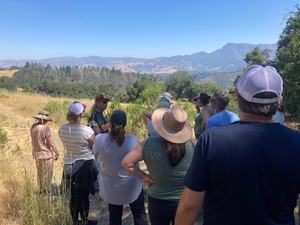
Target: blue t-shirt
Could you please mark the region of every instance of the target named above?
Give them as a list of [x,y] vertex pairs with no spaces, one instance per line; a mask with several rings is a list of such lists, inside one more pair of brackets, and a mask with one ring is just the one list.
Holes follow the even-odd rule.
[[206,123],[206,130],[210,128],[210,127],[219,126],[223,126],[234,122],[239,120],[239,118],[236,114],[232,112],[227,110],[223,110],[223,111],[216,112],[213,116],[208,119]]
[[200,192],[206,191],[203,207],[204,217],[204,221],[203,225],[222,224],[241,224],[245,225],[264,224],[294,224],[294,216],[293,211],[296,205],[296,201],[300,192],[300,132],[286,127],[276,123],[253,123],[238,121],[226,126],[218,127],[213,127],[202,134],[197,143],[191,165],[184,179],[184,183],[189,189]]

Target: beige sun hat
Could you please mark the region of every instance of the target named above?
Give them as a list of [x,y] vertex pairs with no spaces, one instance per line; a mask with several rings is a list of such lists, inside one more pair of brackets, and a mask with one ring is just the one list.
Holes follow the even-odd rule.
[[45,120],[50,121],[52,121],[52,119],[49,115],[49,112],[47,111],[39,111],[38,115],[33,116],[33,118]]
[[169,141],[173,143],[184,143],[188,141],[191,137],[192,133],[192,128],[188,120],[187,119],[187,115],[183,109],[179,106],[176,105],[172,107],[168,109],[169,108],[160,108],[155,110],[152,115],[152,123],[154,128],[160,136]]

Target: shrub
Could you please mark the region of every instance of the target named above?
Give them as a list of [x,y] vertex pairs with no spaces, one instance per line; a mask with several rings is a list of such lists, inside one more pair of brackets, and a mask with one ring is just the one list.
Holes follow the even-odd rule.
[[1,148],[6,144],[8,140],[7,133],[8,132],[4,131],[0,128],[0,146]]

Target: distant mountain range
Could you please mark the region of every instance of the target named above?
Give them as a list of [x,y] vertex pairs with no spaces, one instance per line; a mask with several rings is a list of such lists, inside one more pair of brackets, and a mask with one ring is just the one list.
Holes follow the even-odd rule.
[[12,66],[16,66],[23,67],[27,61],[39,63],[46,66],[48,64],[53,67],[68,66],[76,66],[80,67],[85,66],[104,67],[120,69],[125,72],[135,72],[160,75],[173,73],[177,71],[186,71],[192,74],[199,73],[228,73],[240,71],[244,68],[246,64],[244,60],[247,53],[252,51],[257,46],[262,50],[267,49],[271,49],[270,57],[274,59],[277,48],[277,44],[261,44],[257,45],[242,43],[243,44],[228,43],[220,49],[216,50],[212,53],[200,52],[189,55],[180,55],[169,57],[160,57],[151,59],[124,57],[102,57],[98,56],[78,57],[58,57],[39,60],[34,60],[30,59],[26,60],[0,60],[0,67],[4,68],[8,68]]

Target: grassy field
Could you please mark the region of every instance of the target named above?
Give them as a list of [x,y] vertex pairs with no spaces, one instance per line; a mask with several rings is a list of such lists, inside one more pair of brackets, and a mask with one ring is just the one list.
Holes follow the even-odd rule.
[[[53,109],[51,116],[54,121],[47,124],[51,129],[53,138],[63,157],[63,148],[57,134],[57,131],[61,124],[66,123],[65,116],[66,110],[59,107],[68,104],[76,100],[86,104],[88,109],[93,105],[94,100],[61,98],[54,98],[45,95],[31,94],[20,92],[11,93],[4,90],[0,90],[0,151],[1,155],[0,160],[0,224],[37,225],[44,225],[71,224],[68,207],[67,196],[62,196],[58,195],[58,184],[59,186],[63,166],[62,157],[55,163],[53,183],[53,194],[50,196],[37,195],[36,168],[31,155],[31,140],[29,132],[29,128],[35,121],[33,115],[37,114],[39,110],[47,108]],[[91,196],[91,210],[90,215],[92,219],[98,219],[100,225],[108,224],[108,216],[106,203],[100,199],[98,195],[96,196]],[[132,216],[127,207],[124,207],[123,224],[128,225],[132,224]],[[202,224],[201,214],[195,224],[199,225]],[[7,137],[4,144],[3,140],[4,136]],[[286,124],[288,125],[295,126],[295,124]],[[296,207],[295,213],[298,211]]]
[[[53,98],[45,95],[31,94],[20,92],[11,93],[4,90],[0,90],[0,142],[1,136],[5,134],[7,138],[6,142],[0,145],[1,158],[0,159],[0,223],[5,224],[35,224],[44,225],[71,224],[68,206],[68,200],[63,196],[58,195],[58,191],[61,179],[63,164],[62,160],[63,150],[62,144],[58,137],[57,132],[61,124],[65,123],[66,109],[62,110],[60,107],[76,100],[86,104],[88,109],[93,105],[94,100],[61,98]],[[39,110],[47,108],[53,109],[51,115],[54,121],[47,124],[51,129],[53,138],[61,154],[59,160],[55,162],[54,166],[53,189],[53,194],[49,196],[37,195],[36,169],[34,161],[31,155],[31,140],[29,130],[30,126],[36,121],[32,116],[37,114]],[[107,204],[97,196],[90,196],[91,205],[90,214],[90,219],[98,219],[99,224],[108,225],[108,215]],[[132,225],[132,216],[128,207],[124,207],[123,220],[123,225]],[[141,164],[142,169],[146,169],[145,165]],[[147,209],[147,197],[146,199],[146,211]],[[139,127],[140,131],[144,127]],[[121,106],[125,108],[126,104]],[[200,220],[197,224],[201,224]],[[140,113],[140,120],[142,120]]]

